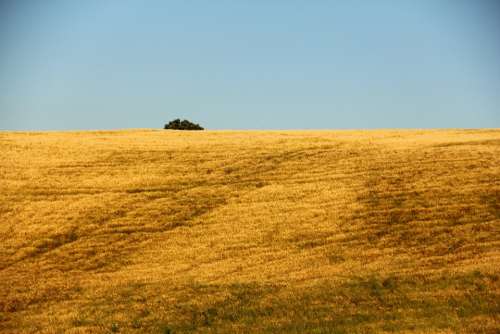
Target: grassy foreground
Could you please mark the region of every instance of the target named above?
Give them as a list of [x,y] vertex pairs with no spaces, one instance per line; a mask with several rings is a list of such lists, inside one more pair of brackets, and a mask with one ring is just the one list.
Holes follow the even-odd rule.
[[0,333],[384,333],[499,333],[500,321],[500,130],[394,131],[218,131],[188,132],[138,130],[52,133],[0,133]]

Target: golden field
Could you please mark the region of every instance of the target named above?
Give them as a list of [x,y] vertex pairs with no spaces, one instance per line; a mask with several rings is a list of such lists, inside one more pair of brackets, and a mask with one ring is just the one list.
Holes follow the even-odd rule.
[[500,333],[500,130],[266,131],[181,131],[129,130],[121,131],[49,132],[0,132],[0,333],[424,333]]

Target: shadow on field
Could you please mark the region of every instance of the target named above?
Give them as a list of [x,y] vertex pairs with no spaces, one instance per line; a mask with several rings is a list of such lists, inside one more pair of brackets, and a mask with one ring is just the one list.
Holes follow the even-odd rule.
[[[489,250],[496,238],[494,232],[499,216],[500,185],[498,175],[475,171],[461,161],[454,160],[453,151],[431,147],[400,154],[385,153],[383,159],[378,160],[375,156],[362,192],[357,196],[361,207],[355,211],[352,218],[353,224],[344,228],[355,235],[350,242],[381,249],[397,249],[397,252],[415,255],[417,261],[421,260],[423,265],[432,255],[431,267],[438,267],[462,258],[480,257],[480,254]],[[483,169],[492,168],[492,159],[483,153],[472,150],[465,154],[472,164],[482,164]]]

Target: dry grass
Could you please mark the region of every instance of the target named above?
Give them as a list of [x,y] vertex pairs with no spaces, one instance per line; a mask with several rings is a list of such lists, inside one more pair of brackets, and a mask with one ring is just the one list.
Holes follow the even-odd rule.
[[183,132],[141,130],[52,133],[0,133],[0,333],[222,333],[360,333],[383,332],[420,333],[498,333],[500,329],[500,130],[396,131],[227,131]]

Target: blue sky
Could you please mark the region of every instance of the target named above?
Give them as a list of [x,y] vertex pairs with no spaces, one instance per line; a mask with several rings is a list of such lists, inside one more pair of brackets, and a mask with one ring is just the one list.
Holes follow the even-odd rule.
[[296,1],[292,0],[158,1],[95,0],[83,1],[2,1],[0,5],[0,130],[50,130],[140,128],[160,128],[172,118],[186,118],[212,129],[421,128],[457,128],[500,127],[500,6],[497,1],[435,0]]

